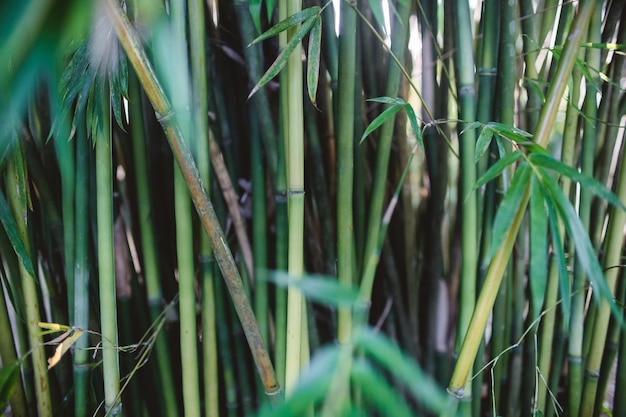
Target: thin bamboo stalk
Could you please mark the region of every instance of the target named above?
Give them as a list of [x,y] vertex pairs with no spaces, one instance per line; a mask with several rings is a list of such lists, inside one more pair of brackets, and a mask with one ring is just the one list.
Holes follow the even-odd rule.
[[[353,77],[356,65],[356,35],[357,15],[353,8],[346,3],[342,1],[340,18],[341,32],[339,36],[338,112],[341,116],[337,121],[337,262],[338,282],[347,287],[352,287],[354,280],[353,262],[354,252],[353,193],[354,171],[354,117],[356,109],[355,104],[355,81]],[[338,309],[338,343],[350,343],[350,337],[352,330],[352,315],[349,307]]]
[[122,406],[119,394],[120,377],[118,349],[117,313],[115,289],[115,264],[113,244],[113,209],[112,154],[110,130],[110,99],[108,95],[103,94],[101,105],[103,119],[98,127],[95,145],[97,220],[97,247],[102,343],[103,369],[104,378],[105,410],[110,416],[117,416],[122,414]]

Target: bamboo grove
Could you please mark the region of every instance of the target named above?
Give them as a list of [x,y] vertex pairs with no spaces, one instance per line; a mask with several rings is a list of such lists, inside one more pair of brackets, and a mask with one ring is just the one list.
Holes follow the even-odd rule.
[[127,0],[6,0],[0,6],[0,414],[10,416],[476,416],[626,416],[625,250],[626,192],[624,57],[626,50],[626,7],[618,0],[535,1],[285,0]]

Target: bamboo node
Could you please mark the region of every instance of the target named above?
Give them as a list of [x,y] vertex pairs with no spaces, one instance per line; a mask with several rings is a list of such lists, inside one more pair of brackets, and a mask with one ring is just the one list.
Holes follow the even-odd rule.
[[174,112],[171,110],[166,113],[167,114],[162,115],[158,112],[155,111],[156,117],[158,122],[161,123],[166,121],[170,119],[174,116]]
[[463,386],[462,388],[456,389],[447,388],[446,391],[451,395],[458,399],[462,399],[464,395],[465,388]]

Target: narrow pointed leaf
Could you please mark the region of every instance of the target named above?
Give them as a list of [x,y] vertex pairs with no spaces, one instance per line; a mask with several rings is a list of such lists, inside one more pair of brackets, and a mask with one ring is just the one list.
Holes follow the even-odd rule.
[[626,207],[622,201],[603,184],[592,177],[581,173],[576,169],[548,155],[536,154],[532,154],[529,158],[530,162],[536,165],[552,170],[561,175],[567,176],[573,181],[578,183],[590,192],[597,196],[606,200],[621,210],[626,212]]
[[320,14],[322,8],[315,6],[303,10],[288,17],[275,25],[262,34],[251,42],[251,45],[272,37],[299,24],[315,18],[314,17]]
[[416,140],[421,151],[424,153],[424,148],[422,136],[417,117],[412,107],[409,103],[405,103],[403,107],[406,112],[413,131],[416,137]]
[[15,361],[5,364],[0,368],[0,411],[4,410],[8,404],[9,398],[13,389],[15,385],[18,380],[19,372],[19,361],[15,360]]
[[491,247],[486,261],[488,264],[496,251],[503,242],[507,234],[506,232],[509,228],[518,210],[523,197],[525,188],[527,187],[531,171],[530,166],[524,162],[519,167],[516,171],[496,214],[493,226]]
[[15,252],[29,274],[34,277],[36,277],[31,259],[21,238],[18,230],[16,222],[11,212],[9,205],[2,192],[0,192],[0,220]]
[[366,137],[378,128],[390,118],[394,116],[402,107],[402,104],[393,104],[385,110],[370,123],[364,132],[360,140],[359,145],[364,141]]
[[312,103],[316,104],[316,97],[319,79],[320,61],[322,26],[322,20],[320,14],[315,18],[315,22],[310,31],[307,62],[307,84],[309,97]]
[[529,278],[530,296],[532,320],[536,319],[540,315],[545,296],[546,285],[548,266],[548,227],[546,211],[544,199],[544,193],[539,184],[537,179],[534,175],[531,179],[531,195],[529,204],[530,218],[530,238],[529,247],[530,251]]
[[383,414],[393,409],[393,416],[413,417],[414,413],[410,409],[405,399],[400,396],[387,382],[385,378],[379,373],[367,362],[362,358],[355,360],[353,366],[351,374],[351,380],[358,388],[362,393],[366,403],[371,404]]
[[475,163],[477,163],[487,151],[492,140],[494,131],[489,126],[485,126],[482,130],[479,136],[476,144],[475,157]]
[[366,101],[374,102],[383,103],[383,104],[402,105],[406,104],[406,101],[400,98],[395,97],[377,97],[375,98],[371,98]]
[[364,328],[359,331],[356,336],[354,342],[356,347],[362,349],[364,354],[377,362],[383,369],[391,374],[405,385],[406,389],[427,408],[436,413],[441,412],[447,404],[447,400],[445,394],[429,376],[423,372],[421,368],[401,351],[397,345],[383,335],[372,330]]
[[587,233],[574,208],[559,186],[556,180],[547,173],[542,170],[538,170],[538,175],[545,190],[549,193],[550,197],[556,208],[557,213],[565,224],[569,236],[574,243],[576,251],[576,256],[593,287],[609,304],[612,312],[621,322],[621,311],[613,298],[613,296],[605,281],[603,272]]
[[261,78],[249,94],[248,99],[278,74],[285,67],[290,55],[312,27],[316,21],[315,17],[311,17],[303,23],[284,49],[270,67]]
[[556,260],[558,268],[559,277],[559,284],[561,307],[563,315],[563,322],[565,325],[569,323],[571,306],[571,293],[567,268],[566,259],[564,251],[564,247],[558,228],[558,219],[551,200],[548,198],[545,200],[548,211],[548,217],[553,243],[552,248],[556,256]]
[[516,151],[506,154],[495,163],[477,180],[474,190],[479,188],[488,182],[494,179],[500,175],[504,169],[521,159],[522,154],[518,149]]
[[258,33],[261,33],[261,16],[262,4],[262,0],[249,0],[248,2],[250,14],[256,29]]
[[474,121],[463,129],[463,130],[458,134],[462,136],[465,132],[475,129],[482,126],[482,125],[480,122],[476,121]]
[[356,303],[358,296],[358,291],[354,288],[347,287],[339,283],[336,279],[332,279],[324,276],[312,274],[308,274],[298,280],[290,277],[288,273],[279,271],[273,271],[268,275],[268,280],[279,286],[284,287],[292,286],[298,288],[303,294],[308,299],[335,306],[351,306]]
[[369,0],[369,5],[373,15],[380,29],[384,31],[386,31],[384,16],[382,8],[382,2],[379,0]]

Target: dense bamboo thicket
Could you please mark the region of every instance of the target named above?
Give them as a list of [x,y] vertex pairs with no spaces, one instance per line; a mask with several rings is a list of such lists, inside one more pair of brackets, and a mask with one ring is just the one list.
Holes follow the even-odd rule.
[[127,0],[7,0],[0,4],[0,412],[8,416],[433,416],[626,416],[625,250],[626,192],[624,57],[626,50],[626,9],[620,0],[522,1],[298,0]]

